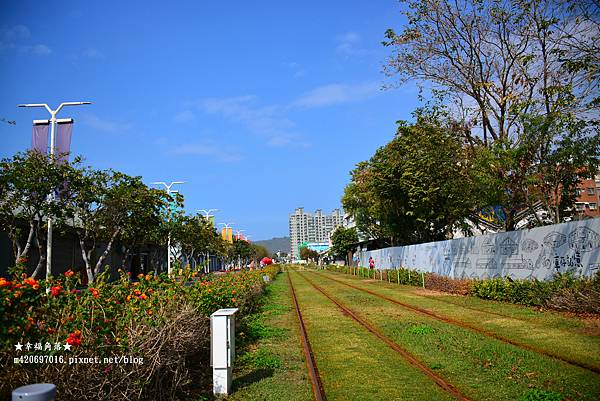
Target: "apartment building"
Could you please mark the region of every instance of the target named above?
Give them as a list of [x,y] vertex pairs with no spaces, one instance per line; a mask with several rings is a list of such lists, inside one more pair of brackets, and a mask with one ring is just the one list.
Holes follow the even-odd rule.
[[600,174],[591,179],[582,180],[579,184],[576,190],[577,197],[575,204],[575,210],[578,215],[582,215],[588,217],[600,217],[600,211],[599,207],[600,201]]
[[304,212],[304,208],[300,207],[295,210],[289,217],[289,226],[291,255],[294,260],[299,259],[299,249],[300,245],[306,242],[315,243],[328,243],[331,235],[336,227],[344,225],[344,213],[339,209],[334,209],[331,214],[323,213],[322,209],[318,209],[313,213]]

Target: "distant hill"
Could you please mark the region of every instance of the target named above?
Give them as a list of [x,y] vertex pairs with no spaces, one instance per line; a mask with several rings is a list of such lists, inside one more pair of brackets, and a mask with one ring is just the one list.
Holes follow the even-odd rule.
[[262,240],[253,242],[256,244],[261,245],[268,249],[271,254],[279,250],[283,252],[290,253],[290,237],[277,237],[269,240]]

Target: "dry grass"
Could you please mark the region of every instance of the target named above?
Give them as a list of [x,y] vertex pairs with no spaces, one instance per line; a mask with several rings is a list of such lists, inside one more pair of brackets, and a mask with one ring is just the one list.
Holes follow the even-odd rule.
[[[130,326],[130,343],[127,350],[114,352],[114,356],[143,357],[143,364],[67,364],[45,364],[37,366],[13,364],[11,359],[17,355],[12,352],[2,356],[2,364],[6,366],[0,395],[7,396],[13,389],[22,385],[39,382],[54,383],[57,387],[57,398],[63,400],[78,400],[91,399],[114,400],[176,400],[179,395],[193,390],[192,385],[206,388],[210,380],[206,373],[208,372],[209,324],[208,318],[196,312],[192,306],[187,304],[174,304],[160,313],[167,323],[154,327],[141,323],[133,322]],[[70,357],[94,357],[99,355],[86,351],[80,351],[72,354],[62,353],[66,359]]]

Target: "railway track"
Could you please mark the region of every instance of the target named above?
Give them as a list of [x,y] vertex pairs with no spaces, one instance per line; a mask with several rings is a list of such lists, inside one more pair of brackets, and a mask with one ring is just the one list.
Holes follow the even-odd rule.
[[[352,319],[371,333],[395,351],[410,364],[420,370],[446,392],[457,400],[466,401],[470,400],[456,388],[439,376],[422,362],[370,324],[362,319],[355,313],[333,297],[320,287],[302,274],[297,271],[297,274],[310,284],[314,288],[336,305],[341,312]],[[288,272],[288,278],[299,317],[301,316],[293,288],[293,285]],[[301,328],[301,329],[306,337],[305,329]],[[314,365],[314,358],[312,361]]]
[[558,355],[557,354],[510,339],[488,330],[477,327],[465,322],[446,317],[422,308],[405,303],[373,291],[359,287],[331,277],[329,275],[319,274],[319,276],[340,284],[371,295],[395,304],[406,309],[437,320],[446,323],[473,331],[517,347],[527,350],[535,352],[560,361],[592,372],[596,374],[600,374],[600,368]]
[[301,339],[311,382],[314,397],[316,401],[325,401],[327,400],[318,369],[315,361],[314,356],[306,330],[293,285],[290,277],[290,273],[288,271],[287,276],[294,305],[299,323]]

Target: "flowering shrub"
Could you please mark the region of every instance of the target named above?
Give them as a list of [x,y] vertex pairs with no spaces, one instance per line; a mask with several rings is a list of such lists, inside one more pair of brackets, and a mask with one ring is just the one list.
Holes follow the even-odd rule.
[[[69,270],[63,275],[46,280],[37,280],[17,274],[12,279],[0,278],[0,347],[11,352],[2,352],[2,366],[9,366],[5,385],[0,384],[0,398],[9,396],[12,387],[36,380],[40,382],[54,380],[59,392],[69,392],[73,398],[90,396],[86,391],[95,388],[99,398],[110,399],[114,387],[114,398],[118,398],[117,394],[130,391],[134,394],[141,394],[141,388],[152,388],[153,381],[164,381],[157,386],[170,394],[163,394],[167,399],[175,395],[164,382],[168,372],[162,364],[169,359],[164,355],[176,353],[181,356],[192,355],[199,356],[198,352],[188,353],[178,348],[183,344],[190,347],[208,347],[195,336],[208,331],[208,315],[220,308],[237,307],[242,315],[252,309],[266,284],[262,276],[266,274],[272,278],[279,272],[276,265],[262,270],[196,277],[197,273],[183,270],[175,277],[140,275],[134,281],[122,271],[119,280],[110,282],[107,274],[100,274],[92,287],[85,289],[80,287],[74,274]],[[101,358],[138,352],[140,357],[155,358],[158,362],[153,371],[137,372],[145,377],[144,381],[131,381],[137,388],[118,388],[109,380],[119,375],[130,375],[131,371],[99,365],[100,372],[89,371],[94,367],[79,368],[88,378],[75,374],[77,366],[55,365],[42,369],[38,366],[7,363],[15,356],[27,354],[15,351],[15,344],[34,343],[71,344],[71,353],[58,353],[67,356],[87,355]],[[156,345],[156,338],[163,338],[163,355],[158,355],[148,344]],[[173,371],[180,375],[185,361],[172,360]],[[187,381],[178,376],[173,376],[172,386],[176,387]],[[172,338],[175,332],[179,338],[190,338],[189,344]],[[85,384],[85,380],[93,380],[104,378],[103,382]],[[188,336],[183,332],[189,328],[194,330],[194,336]],[[187,320],[174,327],[172,322],[179,319]],[[74,393],[73,383],[77,384],[80,393]],[[57,354],[56,350],[50,350],[44,354]],[[156,394],[149,393],[147,398],[155,398]],[[201,362],[206,370],[207,361]],[[128,369],[136,369],[132,364]],[[206,353],[199,352],[205,358]]]

